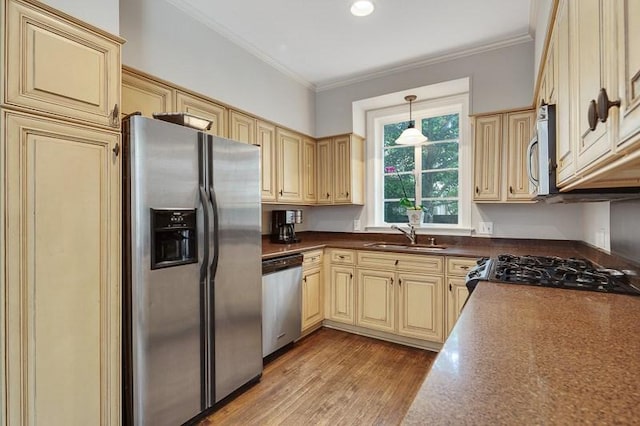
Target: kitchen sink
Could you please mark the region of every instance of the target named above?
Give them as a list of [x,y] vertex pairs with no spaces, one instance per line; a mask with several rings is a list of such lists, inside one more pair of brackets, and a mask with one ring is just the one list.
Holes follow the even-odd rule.
[[423,252],[439,251],[448,248],[444,246],[432,245],[422,245],[420,244],[410,245],[395,243],[377,242],[375,243],[365,244],[365,247],[371,248],[388,249],[394,249],[415,251],[420,252],[425,251]]

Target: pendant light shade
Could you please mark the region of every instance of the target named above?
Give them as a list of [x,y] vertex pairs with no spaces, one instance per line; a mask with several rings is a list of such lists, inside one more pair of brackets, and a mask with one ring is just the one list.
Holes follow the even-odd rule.
[[412,102],[417,99],[415,95],[409,95],[405,97],[405,100],[409,102],[410,106],[410,110],[409,125],[396,140],[395,143],[399,145],[415,145],[423,143],[429,140],[428,138],[422,134],[419,130],[415,128],[415,123],[412,119]]

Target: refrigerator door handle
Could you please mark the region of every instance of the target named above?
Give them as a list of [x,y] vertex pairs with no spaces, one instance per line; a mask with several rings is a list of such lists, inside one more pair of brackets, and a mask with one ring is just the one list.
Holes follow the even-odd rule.
[[209,267],[211,272],[211,276],[212,280],[215,279],[218,264],[219,256],[219,230],[218,205],[215,190],[212,184],[209,188],[210,202],[212,210],[213,215],[213,255]]
[[[208,233],[204,231],[203,254],[203,261],[201,266],[200,277],[201,283],[206,282],[206,276],[208,268],[210,262],[209,243]],[[199,189],[200,197],[200,201],[203,207],[203,226],[205,230],[209,228],[210,220],[210,209],[207,194],[204,186],[200,185]]]

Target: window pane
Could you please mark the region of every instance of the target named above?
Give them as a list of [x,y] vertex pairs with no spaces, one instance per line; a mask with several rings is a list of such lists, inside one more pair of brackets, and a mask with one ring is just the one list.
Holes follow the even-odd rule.
[[422,130],[423,134],[428,137],[429,140],[433,141],[437,141],[453,139],[457,139],[459,136],[459,114],[451,114],[449,115],[434,117],[421,120]]
[[413,174],[400,174],[400,179],[397,174],[389,174],[384,176],[384,199],[395,198],[400,198],[404,197],[403,186],[408,198],[413,199],[415,191],[415,179]]
[[396,146],[395,141],[400,135],[407,127],[410,122],[406,121],[402,122],[384,125],[384,147]]
[[414,146],[404,146],[396,148],[384,150],[384,166],[386,171],[388,167],[393,167],[395,171],[401,172],[406,171],[413,171],[415,168],[415,163]]
[[425,170],[452,168],[458,168],[459,164],[459,154],[458,156],[459,149],[458,142],[449,142],[445,143],[440,143],[422,146],[422,169]]
[[422,204],[425,208],[424,223],[445,224],[458,224],[458,201],[429,201],[423,200]]
[[422,172],[422,197],[427,198],[458,197],[458,170],[454,171],[432,172]]
[[398,201],[391,202],[389,201],[385,201],[384,206],[384,221],[387,223],[408,223],[408,219],[405,208],[400,206]]

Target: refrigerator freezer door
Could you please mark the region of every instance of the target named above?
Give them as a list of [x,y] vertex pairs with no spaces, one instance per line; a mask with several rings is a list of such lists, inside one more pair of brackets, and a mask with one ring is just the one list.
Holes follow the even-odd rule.
[[152,270],[150,251],[151,209],[196,209],[197,246],[202,249],[204,239],[203,228],[203,207],[200,203],[198,165],[198,133],[194,130],[138,116],[131,118],[129,149],[131,172],[130,204],[131,236],[131,278],[130,282],[131,300],[131,342],[134,425],[172,425],[181,424],[200,413],[203,407],[201,352],[201,322],[200,281],[203,250],[198,250],[198,263],[183,264]]
[[212,136],[209,154],[210,193],[215,210],[213,235],[211,279],[214,299],[214,314],[215,402],[219,401],[249,381],[261,375],[262,369],[261,304],[261,211],[259,181],[259,148],[252,146]]

